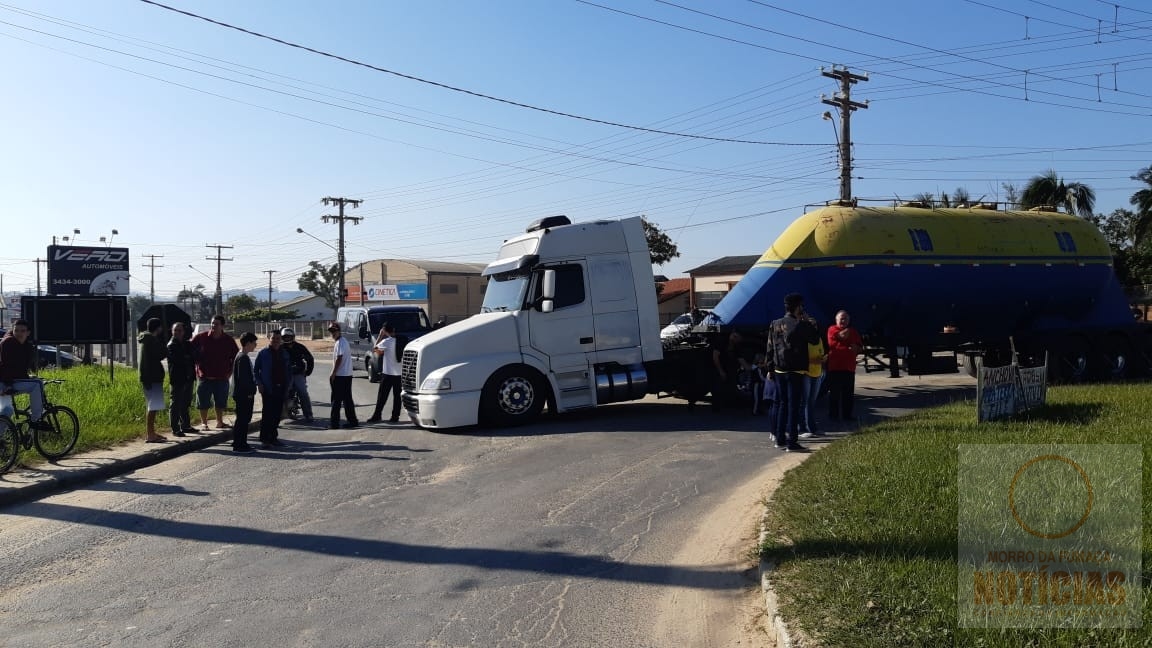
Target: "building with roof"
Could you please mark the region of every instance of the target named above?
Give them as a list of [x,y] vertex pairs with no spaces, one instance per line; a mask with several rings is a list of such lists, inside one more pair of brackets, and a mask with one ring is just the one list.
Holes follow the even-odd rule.
[[657,298],[658,304],[658,315],[661,326],[665,326],[678,316],[691,310],[691,292],[692,280],[688,277],[681,278],[658,280],[657,282],[660,287]]
[[458,321],[478,312],[482,303],[487,279],[481,276],[484,264],[402,259],[378,259],[357,264],[348,268],[345,275],[345,286],[348,292],[345,304],[382,305],[397,304],[423,306],[432,322],[442,317],[450,323]]
[[761,255],[724,256],[723,257],[687,271],[691,281],[691,301],[690,308],[712,309],[719,302],[759,259]]

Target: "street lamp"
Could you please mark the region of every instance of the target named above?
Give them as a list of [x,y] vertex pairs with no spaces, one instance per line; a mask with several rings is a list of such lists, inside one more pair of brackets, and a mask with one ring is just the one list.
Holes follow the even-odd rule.
[[105,243],[106,247],[110,247],[111,242],[113,237],[118,234],[118,230],[114,228],[111,231],[111,236],[107,237],[101,236],[99,240],[101,243]]
[[214,279],[210,276],[196,268],[192,265],[190,263],[187,267],[195,271],[203,276],[210,281],[214,281]]
[[[335,246],[328,242],[321,239],[298,227],[296,230],[298,233],[306,235],[336,251],[338,256],[338,261],[341,260],[340,250]],[[340,274],[339,290],[338,301],[341,306],[345,301],[343,292],[344,278],[346,272],[345,263],[341,263],[339,268]],[[360,291],[363,296],[363,280],[361,277],[361,282]],[[360,301],[362,305],[363,297],[361,296]]]
[[834,133],[837,145],[837,150],[840,151],[841,147],[839,134],[839,130],[834,117],[831,112],[825,111],[822,115],[822,119],[833,123]]
[[296,230],[297,233],[304,234],[325,245],[338,252],[338,249],[330,243],[319,238],[298,227]]

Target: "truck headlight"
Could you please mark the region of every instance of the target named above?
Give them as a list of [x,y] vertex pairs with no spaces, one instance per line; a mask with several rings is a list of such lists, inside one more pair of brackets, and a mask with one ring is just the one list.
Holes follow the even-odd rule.
[[436,391],[449,390],[452,388],[451,383],[451,379],[446,377],[429,377],[422,382],[420,389],[422,391]]

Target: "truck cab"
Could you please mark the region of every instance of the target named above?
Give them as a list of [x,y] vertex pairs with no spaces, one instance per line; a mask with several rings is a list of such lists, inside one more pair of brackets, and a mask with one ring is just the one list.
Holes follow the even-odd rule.
[[547,403],[556,412],[593,407],[602,403],[644,397],[647,385],[644,363],[662,358],[655,290],[648,247],[639,218],[573,224],[566,216],[555,216],[535,222],[520,236],[505,241],[496,259],[483,270],[488,282],[481,313],[410,342],[403,355],[403,403],[412,421],[425,428],[445,428],[478,424],[513,425],[535,420]]

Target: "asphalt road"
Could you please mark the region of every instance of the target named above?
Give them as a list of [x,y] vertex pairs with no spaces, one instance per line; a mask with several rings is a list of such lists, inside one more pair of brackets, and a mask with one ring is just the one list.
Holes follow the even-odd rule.
[[[718,415],[674,401],[648,401],[552,419],[521,429],[433,433],[405,425],[342,430],[284,425],[280,436],[294,444],[291,450],[236,457],[221,445],[99,484],[0,511],[0,555],[5,569],[0,595],[0,646],[593,646],[646,647],[731,645],[716,639],[747,619],[737,604],[708,607],[706,600],[739,600],[753,589],[747,555],[721,555],[704,562],[696,560],[715,533],[715,511],[754,485],[777,458],[763,420],[741,413]],[[375,386],[360,377],[354,381],[361,421],[370,415]],[[327,404],[326,365],[320,365],[312,379],[314,400]],[[317,404],[317,421],[326,421],[327,405]]]

